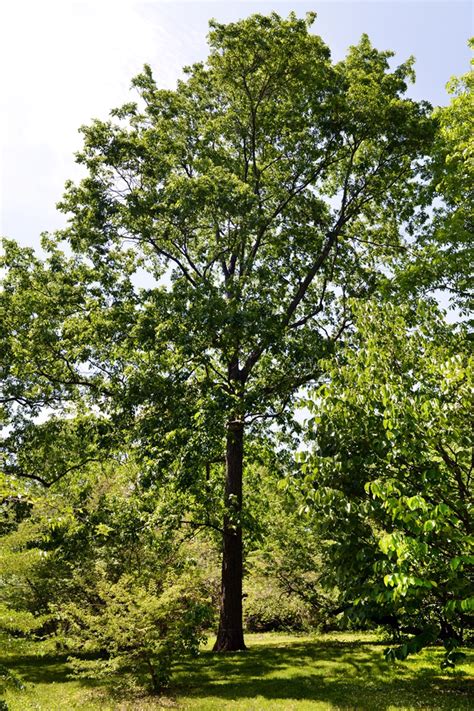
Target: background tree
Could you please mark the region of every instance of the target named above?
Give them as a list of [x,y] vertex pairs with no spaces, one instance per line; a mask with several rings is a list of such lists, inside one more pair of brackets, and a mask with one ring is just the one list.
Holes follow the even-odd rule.
[[301,458],[306,488],[313,479],[313,494],[306,494],[308,511],[313,509],[316,527],[326,542],[324,547],[328,561],[327,584],[339,586],[341,600],[354,617],[387,624],[397,631],[416,635],[391,654],[402,658],[436,638],[443,638],[447,651],[446,664],[452,664],[456,657],[455,646],[462,641],[464,632],[472,628],[473,597],[472,510],[473,441],[471,431],[472,353],[465,329],[447,325],[433,303],[420,303],[417,308],[370,304],[358,308],[357,329],[350,348],[343,349],[328,367],[329,382],[316,392],[312,406],[316,417],[310,422],[315,452]]
[[[270,453],[256,465],[255,460],[246,466],[246,481],[253,494],[247,506],[250,510],[250,521],[245,521],[247,533],[246,540],[244,595],[244,624],[249,631],[303,630],[325,628],[335,624],[335,616],[341,612],[336,596],[324,589],[321,579],[328,572],[324,555],[325,549],[320,539],[319,531],[314,527],[311,512],[305,514],[302,509],[306,498],[287,486],[289,473],[295,469],[294,450],[281,447]],[[249,536],[249,528],[253,535]]]
[[[436,108],[433,115],[437,123],[436,138],[433,147],[431,159],[427,165],[426,201],[432,208],[431,220],[426,223],[424,214],[418,227],[416,248],[410,256],[410,269],[404,262],[400,279],[412,289],[417,286],[426,292],[437,288],[445,291],[449,296],[451,304],[458,309],[459,316],[472,318],[472,299],[473,287],[472,270],[468,267],[474,260],[473,240],[474,222],[473,212],[474,158],[474,140],[472,134],[472,117],[474,109],[474,98],[473,91],[474,75],[472,71],[462,76],[451,78],[446,87],[451,97],[449,105]],[[469,46],[474,47],[472,39]]]
[[[69,182],[61,208],[69,214],[69,227],[55,239],[44,238],[49,255],[44,265],[10,243],[6,247],[7,276],[4,297],[8,330],[3,339],[5,395],[3,401],[12,424],[9,466],[18,470],[23,437],[38,413],[49,407],[69,418],[92,412],[100,430],[97,442],[141,457],[144,481],[173,480],[203,502],[221,493],[222,505],[208,507],[204,524],[221,528],[223,549],[221,611],[216,651],[243,649],[242,614],[242,493],[244,446],[271,419],[282,426],[292,418],[290,404],[302,386],[320,377],[320,357],[327,356],[348,323],[347,296],[362,297],[375,287],[380,267],[387,264],[402,244],[401,227],[412,211],[419,162],[429,148],[433,131],[427,106],[402,96],[413,73],[411,60],[390,71],[390,52],[375,51],[366,36],[336,65],[322,39],[308,32],[314,16],[303,19],[256,15],[228,26],[211,23],[209,59],[188,69],[174,91],[159,90],[148,67],[132,82],[141,99],[112,112],[112,119],[83,128],[84,147],[77,159],[88,174],[77,186]],[[65,240],[71,257],[60,250],[59,240]]]

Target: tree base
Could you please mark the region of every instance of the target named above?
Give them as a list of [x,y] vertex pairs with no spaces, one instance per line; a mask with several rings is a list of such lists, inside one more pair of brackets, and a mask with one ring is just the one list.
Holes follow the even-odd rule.
[[219,630],[217,636],[213,649],[214,652],[222,653],[226,652],[245,651],[247,648],[244,642],[243,630]]

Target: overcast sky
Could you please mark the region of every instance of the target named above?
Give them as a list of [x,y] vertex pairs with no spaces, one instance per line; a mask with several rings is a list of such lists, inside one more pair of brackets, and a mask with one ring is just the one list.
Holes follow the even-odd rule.
[[202,2],[198,0],[180,2],[149,0],[2,0],[0,10],[1,107],[0,206],[0,234],[37,247],[41,231],[52,231],[64,224],[64,217],[56,212],[55,204],[61,197],[65,180],[79,176],[73,155],[80,146],[78,127],[94,117],[105,118],[111,108],[131,99],[130,80],[146,62],[151,64],[159,85],[173,87],[182,66],[205,58],[208,19],[213,17],[223,22],[232,21],[252,13],[276,11],[285,16],[293,9],[301,16],[314,9],[319,15],[312,29],[329,44],[334,60],[342,59],[348,46],[356,42],[365,31],[378,49],[393,49],[399,63],[412,54],[416,57],[417,83],[409,92],[416,98],[424,98],[435,104],[448,103],[444,85],[451,75],[467,72],[469,65],[468,39],[473,33],[473,3],[462,0],[350,1],[334,0],[323,2],[254,2],[250,0]]

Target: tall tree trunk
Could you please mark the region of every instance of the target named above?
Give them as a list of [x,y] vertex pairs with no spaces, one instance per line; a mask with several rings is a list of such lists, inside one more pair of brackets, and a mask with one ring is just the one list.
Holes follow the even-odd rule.
[[243,445],[244,427],[242,422],[235,421],[228,424],[226,448],[226,472],[222,570],[220,610],[220,619],[217,637],[214,647],[214,651],[223,652],[245,650],[243,631],[242,608],[243,549],[242,538],[242,530],[240,521],[242,504],[243,454]]

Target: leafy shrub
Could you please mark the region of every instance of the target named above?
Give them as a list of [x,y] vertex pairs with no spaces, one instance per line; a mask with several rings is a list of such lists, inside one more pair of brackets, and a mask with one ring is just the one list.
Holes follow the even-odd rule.
[[37,492],[28,518],[10,526],[2,539],[0,590],[0,628],[15,634],[42,636],[56,633],[58,644],[71,653],[71,666],[74,673],[84,676],[102,677],[118,672],[123,680],[149,681],[155,692],[167,685],[170,677],[172,664],[177,655],[196,652],[205,628],[212,624],[213,606],[216,597],[213,551],[188,538],[189,532],[165,525],[169,502],[161,501],[158,494],[140,489],[137,481],[141,475],[130,463],[120,466],[113,462],[107,467],[91,467],[86,477],[82,471],[44,492]]
[[288,594],[279,587],[277,581],[271,578],[252,579],[246,589],[248,594],[244,601],[244,623],[248,631],[259,632],[288,630],[299,631],[309,629],[312,620],[311,609],[297,596]]
[[[355,310],[351,348],[340,349],[328,371],[328,382],[313,395],[313,402],[306,403],[315,415],[308,425],[314,451],[300,453],[302,491],[321,539],[327,541],[326,556],[332,569],[324,582],[337,587],[349,611],[370,623],[385,620],[400,635],[409,635],[399,647],[387,650],[388,659],[403,659],[437,639],[443,641],[446,651],[444,665],[450,667],[462,658],[456,648],[463,643],[467,631],[474,628],[472,532],[472,381],[474,375],[471,338],[464,326],[448,324],[433,302],[419,302],[416,306],[369,303]],[[312,478],[313,492],[307,489]]]
[[153,692],[158,692],[168,685],[173,661],[184,653],[197,654],[200,641],[204,641],[203,630],[211,621],[212,611],[207,591],[189,571],[182,574],[169,573],[160,580],[137,581],[136,577],[125,575],[112,584],[103,571],[99,571],[95,587],[90,587],[87,601],[83,600],[79,603],[70,602],[58,613],[63,631],[63,644],[73,653],[69,659],[74,674],[81,676],[93,676],[99,678],[120,672],[123,678],[128,675],[139,681],[149,680]]

